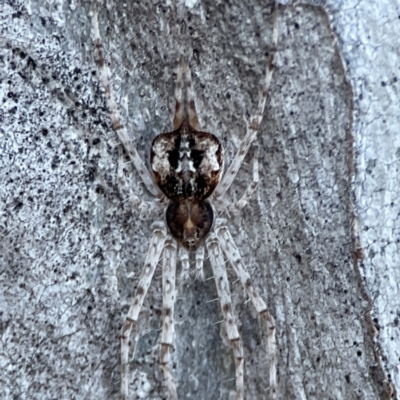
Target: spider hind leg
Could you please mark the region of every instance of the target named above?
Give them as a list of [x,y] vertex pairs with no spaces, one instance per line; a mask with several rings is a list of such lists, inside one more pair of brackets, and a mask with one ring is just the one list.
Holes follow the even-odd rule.
[[133,326],[137,324],[140,311],[142,307],[156,268],[164,248],[164,243],[166,239],[166,234],[164,229],[156,226],[151,240],[148,252],[146,256],[145,263],[140,276],[136,292],[124,324],[121,331],[121,400],[128,400],[129,388],[129,354],[130,344],[129,346],[130,337]]
[[246,127],[246,134],[241,143],[228,169],[222,178],[220,183],[216,189],[213,195],[214,198],[222,198],[232,184],[237,174],[252,143],[256,140],[259,127],[263,118],[266,102],[268,96],[273,73],[275,65],[275,58],[277,50],[278,38],[278,14],[279,6],[278,1],[274,1],[273,12],[273,20],[272,45],[269,53],[269,57],[265,71],[265,75],[261,84],[258,103],[256,110]]
[[236,400],[244,400],[244,369],[243,348],[233,312],[229,283],[225,266],[223,254],[217,236],[212,232],[206,240],[206,245],[212,268],[219,298],[222,312],[225,322],[227,334],[231,344],[235,360],[236,392]]
[[250,276],[247,269],[243,263],[238,249],[228,229],[222,220],[217,219],[215,225],[215,230],[222,249],[233,268],[238,278],[248,295],[256,310],[261,317],[265,325],[266,337],[266,353],[269,366],[269,391],[271,400],[275,400],[277,391],[277,355],[276,340],[275,323],[274,319],[263,300],[254,287]]
[[176,295],[176,274],[177,252],[177,246],[175,241],[171,239],[167,239],[165,243],[162,267],[163,303],[163,318],[161,342],[161,363],[167,388],[170,395],[170,400],[178,400],[176,386],[171,370],[171,353],[174,336],[174,310]]

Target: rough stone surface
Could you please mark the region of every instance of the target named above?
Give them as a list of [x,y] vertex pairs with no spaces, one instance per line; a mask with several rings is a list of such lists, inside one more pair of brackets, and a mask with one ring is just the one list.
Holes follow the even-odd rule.
[[[0,154],[0,317],[0,384],[3,399],[117,399],[119,390],[119,331],[130,304],[152,232],[152,219],[139,214],[129,203],[129,194],[117,181],[118,141],[112,127],[96,67],[91,32],[91,13],[97,10],[106,56],[112,72],[112,84],[123,120],[147,164],[151,140],[159,133],[171,129],[175,68],[180,55],[190,57],[200,124],[222,140],[228,164],[244,133],[246,121],[254,110],[271,38],[270,9],[260,0],[246,6],[239,2],[186,1],[181,3],[152,1],[92,3],[55,1],[7,2],[0,7]],[[281,6],[277,66],[258,139],[261,182],[253,199],[239,216],[228,216],[228,225],[257,286],[276,319],[278,347],[278,399],[383,399],[395,396],[400,387],[399,276],[399,184],[400,147],[398,129],[399,5],[392,1],[374,2],[324,2],[325,9],[316,5]],[[174,369],[180,399],[230,399],[234,384],[234,362],[223,324],[213,279],[180,285],[176,307],[176,343]],[[141,313],[138,340],[131,364],[131,399],[167,399],[159,362],[159,343],[161,323],[161,273],[158,269]],[[245,353],[245,387],[247,399],[268,399],[268,369],[262,325],[229,267],[234,304]],[[228,197],[239,198],[251,178],[253,147]],[[152,200],[129,163],[125,174],[135,194],[146,200]],[[206,262],[206,278],[211,278],[211,268]],[[365,259],[359,257],[364,246]]]

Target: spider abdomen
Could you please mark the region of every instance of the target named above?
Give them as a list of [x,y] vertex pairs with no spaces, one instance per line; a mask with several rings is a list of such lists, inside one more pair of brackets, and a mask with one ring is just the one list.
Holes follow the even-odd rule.
[[212,227],[214,216],[213,210],[211,204],[207,201],[200,201],[196,202],[188,201],[179,202],[175,201],[170,203],[166,212],[166,218],[167,224],[172,235],[185,247],[190,250],[196,250],[205,238]]
[[223,167],[223,153],[222,146],[217,137],[209,133],[195,131],[185,120],[176,131],[159,134],[153,141],[151,149],[150,162],[157,184],[167,197],[175,202],[190,201],[201,201],[210,196],[217,186],[221,176]]

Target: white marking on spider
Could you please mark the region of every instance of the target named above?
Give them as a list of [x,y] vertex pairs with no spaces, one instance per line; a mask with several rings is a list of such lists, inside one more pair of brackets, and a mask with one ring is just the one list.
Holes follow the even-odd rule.
[[[222,176],[224,164],[222,146],[216,136],[201,131],[195,107],[189,65],[180,61],[178,67],[175,94],[176,106],[172,132],[161,134],[154,139],[151,150],[150,162],[155,180],[144,164],[128,137],[125,127],[121,123],[109,81],[109,72],[105,62],[99,30],[97,13],[93,13],[93,33],[101,81],[105,91],[114,128],[147,189],[157,200],[153,202],[143,202],[130,191],[132,203],[142,212],[150,213],[164,211],[166,215],[166,222],[155,223],[153,234],[134,298],[121,332],[121,399],[127,400],[129,396],[129,340],[133,325],[137,323],[138,317],[158,263],[162,259],[163,319],[161,341],[161,363],[170,400],[178,400],[176,385],[171,371],[170,360],[174,334],[174,308],[176,296],[176,266],[178,254],[182,264],[181,280],[187,280],[190,274],[189,250],[195,250],[195,276],[203,280],[204,247],[206,247],[213,272],[225,325],[235,359],[236,379],[236,400],[244,400],[244,367],[243,348],[235,320],[224,257],[231,264],[238,278],[260,316],[265,323],[267,340],[267,354],[269,365],[269,399],[276,399],[276,368],[277,358],[274,320],[265,303],[254,288],[249,274],[224,220],[214,217],[214,213],[240,211],[247,203],[258,183],[258,150],[255,154],[252,180],[239,202],[231,203],[224,197],[235,178],[251,145],[255,142],[264,111],[273,71],[278,37],[278,3],[274,1],[272,46],[256,111],[247,127],[245,136],[227,172]],[[118,172],[119,180],[124,185],[123,173]]]

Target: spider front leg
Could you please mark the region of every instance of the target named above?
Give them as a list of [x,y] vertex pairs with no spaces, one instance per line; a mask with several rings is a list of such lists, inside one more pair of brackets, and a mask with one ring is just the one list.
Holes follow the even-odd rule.
[[121,400],[128,400],[129,388],[129,339],[133,325],[137,323],[140,311],[143,305],[144,299],[147,293],[157,265],[164,247],[164,243],[167,237],[162,223],[160,226],[155,228],[146,257],[145,262],[132,303],[121,331]]
[[98,68],[101,82],[106,94],[107,103],[114,129],[116,132],[120,141],[124,147],[143,182],[152,195],[160,199],[163,195],[161,191],[155,183],[151,174],[145,165],[128,134],[124,125],[122,124],[118,109],[114,99],[114,95],[109,80],[109,70],[106,63],[100,33],[98,21],[98,16],[97,12],[93,12],[92,21],[92,28],[93,40],[96,50],[96,61]]
[[253,194],[257,186],[259,181],[258,164],[258,159],[259,151],[258,146],[255,151],[253,162],[253,177],[251,182],[247,188],[245,192],[238,202],[235,203],[230,206],[236,211],[239,211],[244,207],[246,206],[249,200]]
[[250,123],[247,125],[245,137],[241,143],[237,152],[232,162],[213,195],[214,199],[222,198],[233,182],[251,145],[256,139],[258,130],[262,120],[274,68],[276,51],[277,51],[278,33],[278,2],[274,1],[273,20],[272,45],[271,47],[268,62],[266,68],[264,80],[261,86],[257,108],[255,114],[250,119]]
[[[188,121],[191,127],[196,130],[200,130],[200,125],[198,119],[197,112],[195,107],[191,76],[191,71],[187,62],[181,59],[177,68],[177,77],[175,85],[175,100],[176,104],[175,109],[175,113],[173,123],[173,128],[178,129],[184,121]],[[183,96],[185,92],[186,96]],[[186,89],[184,93],[184,88]]]
[[229,283],[225,266],[224,260],[219,241],[215,234],[212,232],[206,240],[207,249],[213,271],[220,303],[226,326],[227,333],[234,354],[236,374],[236,400],[243,400],[244,392],[244,371],[243,348],[233,312]]
[[277,387],[276,366],[277,359],[276,348],[275,323],[273,316],[270,313],[265,303],[253,286],[251,278],[246,268],[243,264],[240,254],[228,229],[220,219],[215,222],[215,230],[222,248],[226,256],[230,262],[243,287],[246,291],[256,310],[262,318],[266,326],[267,340],[267,357],[269,364],[269,385],[270,399],[275,400]]

